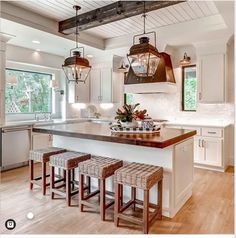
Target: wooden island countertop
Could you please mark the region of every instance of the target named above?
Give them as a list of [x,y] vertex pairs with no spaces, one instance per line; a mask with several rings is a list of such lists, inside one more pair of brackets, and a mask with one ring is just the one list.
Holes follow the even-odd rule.
[[151,134],[122,134],[114,133],[110,131],[110,127],[108,123],[84,122],[79,123],[67,124],[62,124],[58,125],[56,124],[44,126],[37,126],[33,128],[33,132],[50,134],[55,135],[85,139],[105,141],[109,142],[118,143],[128,144],[142,146],[161,148],[167,147],[182,141],[196,135],[196,131],[194,130],[175,129],[161,128],[161,131],[159,133]]

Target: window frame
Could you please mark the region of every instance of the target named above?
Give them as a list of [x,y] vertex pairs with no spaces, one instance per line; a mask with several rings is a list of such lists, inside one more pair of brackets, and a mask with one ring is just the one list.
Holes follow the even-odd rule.
[[[196,64],[192,64],[190,65],[186,65],[181,67],[182,75],[182,111],[187,112],[196,112],[196,108],[195,110],[186,110],[184,107],[184,103],[185,105],[184,100],[184,90],[185,86],[184,88],[185,74],[185,68],[189,68],[194,67],[197,69],[197,65]],[[197,81],[197,77],[196,75],[196,79]]]
[[[39,72],[35,70],[28,70],[20,69],[12,67],[7,67],[6,66],[5,71],[7,70],[11,70],[20,72],[33,73],[44,75],[50,76],[50,82],[53,78],[53,74],[51,73],[49,73]],[[52,88],[50,88],[50,108],[49,108],[50,110],[46,112],[41,112],[44,113],[52,113],[53,111],[53,101]],[[27,115],[31,114],[34,114],[38,112],[23,112],[13,113],[5,112],[6,115],[12,115],[16,114],[14,115],[29,114]]]

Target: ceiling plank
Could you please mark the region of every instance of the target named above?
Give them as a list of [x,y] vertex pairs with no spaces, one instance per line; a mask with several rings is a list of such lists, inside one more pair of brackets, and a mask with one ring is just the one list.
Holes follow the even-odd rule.
[[[117,2],[98,8],[89,12],[84,13],[79,15],[76,23],[76,16],[59,22],[59,32],[65,34],[70,34],[76,31],[75,30],[76,24],[79,26],[79,30],[82,31],[109,23],[113,22],[134,16],[144,13],[143,12],[144,1],[117,1]],[[148,12],[163,8],[177,4],[186,1],[146,1],[145,6],[146,12]]]

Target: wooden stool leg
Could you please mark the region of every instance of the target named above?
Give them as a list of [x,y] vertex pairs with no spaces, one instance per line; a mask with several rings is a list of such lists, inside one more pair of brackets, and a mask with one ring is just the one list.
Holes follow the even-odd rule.
[[63,175],[64,181],[66,184],[66,170],[63,170]]
[[42,190],[44,196],[46,193],[46,163],[43,162],[42,165]]
[[119,191],[120,195],[120,206],[123,206],[123,184],[120,184],[119,186],[119,190],[120,192]]
[[66,170],[66,200],[69,207],[71,204],[71,172],[70,170]]
[[148,234],[149,226],[149,190],[144,190],[144,196],[143,211],[143,230],[144,234]]
[[120,210],[120,206],[121,208],[120,203],[121,199],[120,188],[120,184],[116,183],[115,184],[115,202],[114,217],[114,222],[115,226],[118,226],[119,225],[119,221],[118,214]]
[[91,179],[88,175],[86,179],[87,179],[87,188],[88,186],[87,193],[90,194],[91,192]]
[[[100,186],[101,188],[100,183],[100,179],[98,179],[98,190],[101,191]],[[100,196],[98,196],[98,201],[100,204]]]
[[106,207],[105,198],[105,190],[106,192],[105,188],[106,190],[105,185],[105,179],[100,179],[100,208],[101,220],[104,221],[105,221],[105,211]]
[[29,161],[30,170],[30,188],[32,191],[33,187],[33,183],[31,181],[34,180],[34,161],[32,160]]
[[79,185],[79,203],[80,211],[83,212],[83,206],[82,202],[84,199],[84,175],[82,174],[80,174]]
[[158,183],[158,207],[159,211],[158,218],[160,220],[162,220],[162,183],[163,183],[161,179]]
[[136,193],[136,189],[137,188],[133,187],[131,189],[131,200],[134,201],[133,208],[134,212],[135,211],[135,207]]
[[55,168],[52,166],[50,166],[50,187],[51,195],[51,199],[54,199],[54,192],[51,190],[55,188]]
[[75,188],[74,184],[75,178],[75,169],[73,169],[71,170],[72,184],[72,190],[76,189]]

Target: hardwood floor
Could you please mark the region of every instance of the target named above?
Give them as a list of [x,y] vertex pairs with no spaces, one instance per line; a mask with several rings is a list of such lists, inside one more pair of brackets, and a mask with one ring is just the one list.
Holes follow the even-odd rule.
[[[28,167],[21,168],[1,173],[0,228],[1,233],[10,234],[100,234],[141,234],[141,229],[135,225],[121,222],[121,226],[117,228],[113,223],[113,207],[109,208],[107,218],[109,221],[102,222],[98,213],[81,213],[76,205],[72,207],[68,207],[64,199],[51,200],[49,195],[43,196],[41,191],[36,189],[32,191],[29,190],[28,173]],[[194,179],[193,195],[173,219],[165,218],[161,221],[157,221],[152,224],[150,228],[150,233],[163,234],[234,234],[234,174],[232,171],[224,173],[209,171],[195,168]],[[14,219],[17,225],[13,231],[8,231],[5,227],[4,222],[10,218]],[[28,212],[33,212],[35,218],[29,221],[26,216]],[[77,200],[73,199],[71,204],[77,204]]]

